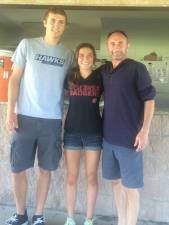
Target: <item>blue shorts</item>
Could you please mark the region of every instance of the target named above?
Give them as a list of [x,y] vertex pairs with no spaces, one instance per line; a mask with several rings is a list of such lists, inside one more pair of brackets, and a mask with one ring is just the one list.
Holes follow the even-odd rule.
[[102,136],[100,135],[87,135],[75,134],[71,134],[65,133],[64,136],[64,149],[67,150],[101,150],[102,148]]
[[37,152],[38,166],[43,169],[51,171],[57,168],[62,154],[61,145],[61,131],[62,123],[60,119],[47,119],[31,117],[26,116],[22,115],[18,115],[18,122],[19,128],[17,128],[13,135],[11,143],[11,153],[10,157],[11,167],[12,172],[16,172],[15,173],[23,171],[34,166],[35,156]]
[[103,143],[102,167],[102,172],[104,178],[113,180],[120,179],[122,180],[122,184],[127,187],[130,188],[139,188],[143,187],[143,155],[141,150],[141,152],[137,152],[134,148],[132,149],[120,146],[118,146],[110,144],[104,140]]

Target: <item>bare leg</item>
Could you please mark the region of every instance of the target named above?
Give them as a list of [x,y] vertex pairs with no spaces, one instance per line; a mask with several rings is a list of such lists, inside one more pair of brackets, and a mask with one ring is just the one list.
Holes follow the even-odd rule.
[[98,181],[97,172],[99,163],[100,155],[100,151],[86,151],[85,154],[85,165],[87,181],[87,213],[86,218],[88,219],[92,219],[96,202],[97,195],[98,189]]
[[118,218],[118,225],[124,225],[128,224],[126,222],[127,211],[126,206],[127,203],[126,202],[126,194],[123,189],[123,187],[121,183],[121,179],[117,179],[119,180],[114,180],[112,184],[113,184],[114,197],[117,210]]
[[16,206],[16,212],[19,214],[24,215],[25,211],[26,203],[27,185],[27,180],[26,171],[21,171],[23,172],[16,173],[12,173],[12,180],[13,190]]
[[77,188],[77,183],[79,172],[80,164],[80,160],[81,152],[77,150],[65,150],[65,161],[67,173],[66,184],[66,203],[68,214],[69,217],[73,217],[75,209],[76,200]]
[[136,225],[138,216],[139,208],[139,192],[137,189],[133,189],[125,187],[122,185],[121,180],[116,180],[118,181],[113,181],[113,186],[115,199],[118,215],[118,225]]
[[42,215],[43,213],[44,205],[47,198],[48,191],[49,189],[51,174],[51,172],[43,169],[41,168],[39,168],[39,171],[37,177],[37,185],[36,202],[36,206],[35,215]]
[[125,187],[124,189],[126,193],[127,201],[127,218],[126,225],[136,225],[138,217],[139,207],[139,193],[138,189],[130,189]]

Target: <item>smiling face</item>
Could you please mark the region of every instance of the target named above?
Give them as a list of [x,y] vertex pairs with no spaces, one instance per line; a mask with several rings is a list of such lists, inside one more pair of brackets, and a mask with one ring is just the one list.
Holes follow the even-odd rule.
[[107,47],[110,54],[112,58],[112,62],[113,60],[121,62],[122,61],[127,57],[127,53],[128,51],[129,45],[127,37],[126,38],[123,34],[116,32],[118,33],[114,33],[108,37],[107,42]]
[[77,56],[77,62],[80,69],[87,70],[91,70],[93,66],[94,62],[94,55],[93,50],[87,47],[82,47],[84,48],[80,48],[78,53]]
[[56,39],[60,39],[60,38],[62,35],[65,29],[66,23],[66,19],[64,15],[57,14],[53,13],[50,12],[46,19],[43,22],[44,26],[46,29],[46,35]]

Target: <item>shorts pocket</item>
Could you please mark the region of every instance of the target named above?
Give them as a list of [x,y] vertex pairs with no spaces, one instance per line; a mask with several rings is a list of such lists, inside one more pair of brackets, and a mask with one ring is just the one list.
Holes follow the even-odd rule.
[[60,123],[57,129],[56,142],[56,146],[58,154],[58,162],[62,156],[62,137],[61,139],[62,135],[61,133],[62,129],[62,123]]
[[10,163],[13,168],[15,164],[16,155],[15,150],[15,148],[16,144],[14,140],[11,144],[10,155]]

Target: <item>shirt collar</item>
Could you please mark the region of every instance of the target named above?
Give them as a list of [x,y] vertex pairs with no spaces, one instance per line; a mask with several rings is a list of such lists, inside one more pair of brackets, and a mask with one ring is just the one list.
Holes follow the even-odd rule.
[[113,68],[113,66],[112,62],[108,62],[109,71],[111,74],[115,72],[120,68],[130,61],[130,60],[131,59],[127,58],[125,59],[119,63],[117,67],[115,68]]

